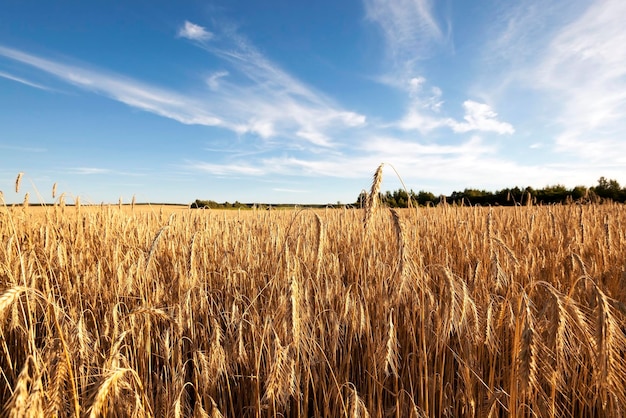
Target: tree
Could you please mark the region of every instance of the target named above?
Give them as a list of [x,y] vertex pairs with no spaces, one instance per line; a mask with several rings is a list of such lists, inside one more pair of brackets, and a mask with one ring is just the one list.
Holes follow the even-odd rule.
[[598,185],[594,189],[595,193],[600,197],[606,199],[610,199],[616,201],[621,200],[622,194],[622,190],[618,182],[612,179],[610,181],[603,176],[598,180]]
[[571,196],[574,201],[579,201],[588,197],[588,191],[587,187],[583,186],[576,186],[571,192]]
[[359,195],[355,204],[355,206],[359,208],[363,208],[366,206],[367,198],[368,194],[366,193],[368,192],[362,191]]
[[424,191],[419,191],[416,197],[416,199],[419,205],[428,205],[429,203],[434,204],[437,198],[436,197],[433,193]]

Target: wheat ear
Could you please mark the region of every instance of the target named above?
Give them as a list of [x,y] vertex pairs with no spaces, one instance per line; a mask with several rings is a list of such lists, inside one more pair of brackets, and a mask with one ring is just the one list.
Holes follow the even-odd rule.
[[399,350],[399,345],[393,321],[393,313],[394,311],[392,307],[389,317],[388,334],[386,347],[385,366],[385,373],[388,377],[391,375],[397,377],[399,376],[398,370],[399,356],[398,352]]
[[377,169],[374,175],[372,183],[370,192],[366,200],[365,210],[364,217],[364,227],[367,229],[378,203],[378,196],[382,180],[382,176],[384,163],[382,163]]
[[15,193],[19,193],[20,186],[22,178],[24,173],[23,172],[19,172],[16,178],[15,185]]

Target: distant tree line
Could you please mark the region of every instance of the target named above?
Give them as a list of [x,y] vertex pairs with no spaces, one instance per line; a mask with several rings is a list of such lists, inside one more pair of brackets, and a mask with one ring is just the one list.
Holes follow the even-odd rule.
[[[450,204],[465,205],[479,205],[483,206],[490,205],[508,206],[533,204],[599,203],[609,201],[625,203],[626,199],[626,187],[622,188],[618,181],[601,177],[596,186],[591,187],[579,186],[569,189],[562,185],[554,185],[545,187],[541,189],[535,189],[531,187],[519,188],[521,187],[507,188],[494,192],[483,190],[467,188],[462,191],[455,191],[449,196],[443,195],[437,196],[430,192],[420,191],[416,193],[412,190],[406,191],[402,189],[380,193],[379,197],[383,205],[394,208],[406,208],[409,204],[409,197],[413,205],[434,205],[445,202]],[[354,206],[362,207],[367,196],[366,192],[361,192]]]
[[[462,191],[455,191],[448,195],[436,195],[431,192],[399,189],[395,191],[387,191],[378,195],[383,205],[393,208],[407,208],[409,204],[423,206],[440,204],[444,202],[459,205],[504,206],[525,205],[529,203],[537,204],[598,203],[610,201],[626,203],[626,187],[622,188],[617,180],[601,177],[595,187],[578,186],[569,189],[562,185],[553,185],[538,189],[530,187],[521,188],[519,187],[507,188],[493,192],[479,189],[467,188]],[[223,209],[249,209],[292,208],[297,205],[303,208],[363,207],[367,194],[364,190],[359,195],[356,202],[352,205],[332,204],[299,205],[283,203],[281,204],[228,202],[219,203],[215,201],[196,199],[189,207],[194,208]]]
[[217,209],[230,209],[247,208],[251,207],[247,204],[243,204],[237,201],[233,203],[226,202],[222,203],[217,202],[212,200],[205,200],[197,199],[192,203],[191,203],[190,207],[196,209],[200,208]]
[[305,208],[326,208],[343,207],[344,205],[337,203],[336,205],[332,204],[311,204],[301,205],[290,203],[242,203],[238,201],[231,203],[227,201],[222,203],[211,200],[205,200],[197,199],[190,204],[190,208],[195,209],[260,209],[262,210],[292,208],[296,207]]

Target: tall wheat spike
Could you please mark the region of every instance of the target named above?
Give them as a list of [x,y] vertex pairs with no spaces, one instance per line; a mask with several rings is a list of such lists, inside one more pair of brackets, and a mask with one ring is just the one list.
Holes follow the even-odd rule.
[[393,307],[389,315],[388,333],[386,346],[385,367],[385,374],[389,376],[390,375],[398,377],[399,361],[399,345],[393,320]]
[[315,272],[315,276],[319,281],[322,262],[324,247],[324,226],[322,220],[319,215],[315,213],[316,224],[317,228],[317,243],[316,247],[317,249],[316,253]]
[[373,177],[373,179],[370,192],[367,197],[366,202],[364,214],[364,225],[365,229],[367,229],[376,208],[378,204],[380,187],[382,182],[383,169],[384,163],[382,163],[377,169]]
[[24,173],[23,172],[19,172],[16,178],[15,185],[15,193],[19,193],[20,186],[22,178]]
[[350,403],[351,407],[350,416],[352,418],[369,418],[370,416],[369,411],[368,411],[364,402],[358,393],[356,387],[353,387],[350,392]]

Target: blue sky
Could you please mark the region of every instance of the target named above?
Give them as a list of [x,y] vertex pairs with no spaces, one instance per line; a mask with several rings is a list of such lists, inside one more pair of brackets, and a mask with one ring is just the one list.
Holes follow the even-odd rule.
[[[55,2],[0,0],[0,187],[7,202],[20,202],[28,191],[31,202],[52,201],[51,188],[90,203],[126,201],[189,203],[197,198],[221,201],[317,203],[354,202],[360,191],[369,188],[371,176],[379,164],[386,163],[382,188],[391,191],[400,187],[394,168],[409,188],[443,194],[468,187],[492,190],[511,186],[595,185],[601,175],[626,184],[626,5],[623,0],[582,1],[430,0],[255,1],[231,0],[173,2],[157,1],[71,1]],[[13,190],[17,172],[25,172],[19,195]]]

